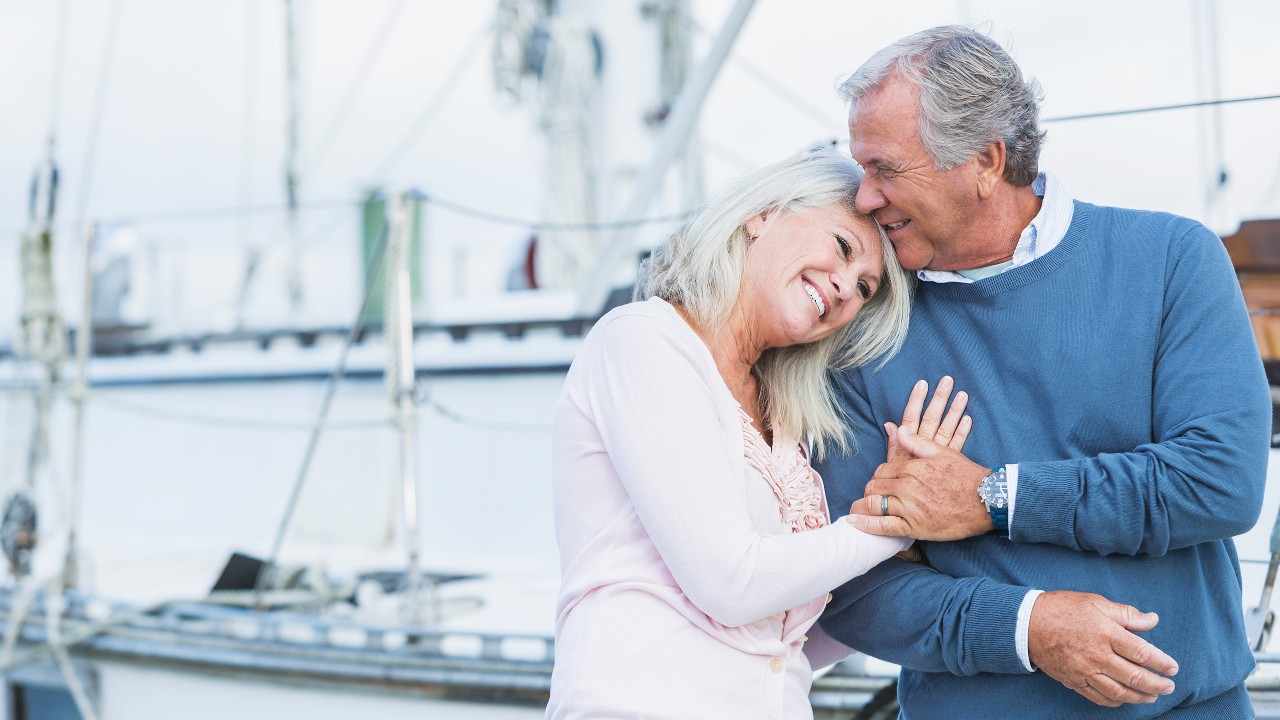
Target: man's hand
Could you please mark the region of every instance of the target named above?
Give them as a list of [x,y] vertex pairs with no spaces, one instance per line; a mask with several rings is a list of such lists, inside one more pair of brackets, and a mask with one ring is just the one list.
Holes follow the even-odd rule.
[[993,527],[988,510],[977,494],[977,488],[990,470],[969,460],[959,453],[918,437],[899,434],[899,446],[921,456],[902,464],[882,464],[866,487],[866,495],[851,505],[850,522],[863,531],[880,535],[912,537],[923,540],[950,541],[976,536],[991,531]]
[[1030,620],[1028,649],[1031,662],[1042,671],[1098,705],[1113,707],[1126,703],[1149,703],[1174,691],[1174,682],[1167,677],[1178,673],[1178,664],[1161,650],[1133,633],[1151,630],[1159,620],[1154,613],[1142,613],[1132,606],[1114,603],[1096,594],[1062,591],[1042,593],[1035,601]]
[[907,536],[925,540],[958,540],[992,530],[989,514],[977,495],[977,487],[989,471],[960,455],[972,427],[972,419],[964,413],[969,397],[962,390],[947,409],[954,383],[949,375],[939,381],[928,407],[923,406],[929,387],[924,379],[915,384],[904,409],[901,426],[885,423],[888,440],[887,457],[866,487],[864,498],[852,504],[848,520],[860,529],[873,534],[893,536]]

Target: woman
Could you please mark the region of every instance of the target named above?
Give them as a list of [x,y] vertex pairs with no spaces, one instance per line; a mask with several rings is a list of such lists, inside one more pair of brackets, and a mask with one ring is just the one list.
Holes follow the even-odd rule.
[[[849,440],[826,383],[828,367],[863,363],[895,352],[906,332],[910,285],[878,225],[852,209],[861,172],[851,159],[828,150],[786,160],[747,176],[703,209],[654,253],[632,304],[613,310],[596,324],[571,368],[557,409],[553,456],[555,513],[563,569],[549,718],[808,718],[812,655],[835,646],[814,625],[831,589],[907,547],[910,541],[864,534],[847,522],[830,523],[820,480],[807,463],[806,439],[818,453]],[[947,416],[953,432],[960,418],[955,410]],[[916,410],[925,393],[913,393]]]

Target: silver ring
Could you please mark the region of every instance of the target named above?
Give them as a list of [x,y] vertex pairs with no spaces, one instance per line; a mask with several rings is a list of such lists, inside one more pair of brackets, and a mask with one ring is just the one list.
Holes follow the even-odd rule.
[[882,495],[881,504],[881,510],[882,516],[889,516],[888,503],[888,495]]

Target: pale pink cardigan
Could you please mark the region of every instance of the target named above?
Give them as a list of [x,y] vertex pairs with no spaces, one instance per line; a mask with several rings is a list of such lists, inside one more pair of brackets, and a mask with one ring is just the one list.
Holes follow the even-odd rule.
[[[829,525],[819,476],[810,469],[798,445],[779,448],[751,447],[741,410],[723,382],[705,345],[668,303],[655,299],[615,309],[596,324],[569,372],[557,407],[553,445],[554,504],[562,573],[549,718],[771,718],[812,718],[808,695],[813,666],[827,665],[849,651],[813,626],[831,590],[906,547],[909,541],[865,535],[843,520]],[[777,490],[746,459],[752,455],[780,477],[799,463],[808,487]],[[780,497],[794,495],[789,514],[780,507]],[[814,528],[793,533],[798,523]]]

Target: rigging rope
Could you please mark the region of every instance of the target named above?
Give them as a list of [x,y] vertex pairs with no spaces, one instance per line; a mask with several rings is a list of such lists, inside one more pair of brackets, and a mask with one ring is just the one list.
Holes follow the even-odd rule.
[[[368,306],[377,285],[375,281],[382,268],[389,235],[389,223],[384,222],[376,245],[371,254],[365,280],[365,291],[342,347],[338,361],[331,376],[315,421],[312,427],[307,447],[273,543],[267,562],[271,567],[277,563],[284,537],[295,510],[321,435],[325,426],[336,390],[344,376],[349,353],[359,335]],[[260,573],[254,589],[258,599],[255,604],[261,608],[263,585],[267,573]]]
[[397,26],[396,22],[405,6],[405,0],[396,0],[386,13],[351,80],[341,96],[336,112],[321,135],[309,162],[303,163],[302,177],[311,177],[323,163],[367,79],[387,45],[387,39]]

